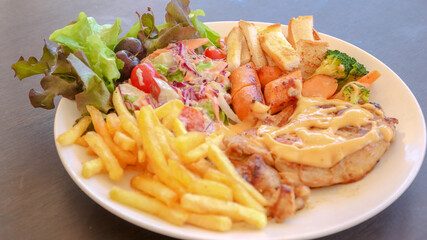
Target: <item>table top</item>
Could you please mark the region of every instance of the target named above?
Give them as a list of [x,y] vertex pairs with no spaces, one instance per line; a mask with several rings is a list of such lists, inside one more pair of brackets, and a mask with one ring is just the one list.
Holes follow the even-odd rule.
[[[114,22],[116,17],[121,18],[124,32],[137,20],[135,11],[144,12],[149,5],[153,10],[157,19],[163,19],[167,1],[95,0],[56,1],[52,0],[3,0],[0,10],[1,83],[0,94],[1,98],[0,131],[0,233],[1,239],[171,239],[136,226],[117,217],[101,207],[82,192],[67,174],[58,156],[53,139],[54,110],[34,109],[28,100],[28,92],[31,88],[40,89],[38,77],[19,82],[10,67],[21,55],[25,57],[33,56],[40,57],[43,41],[55,30],[61,28],[77,17],[79,12],[85,11],[88,16],[92,16],[101,24]],[[287,23],[292,17],[303,15],[314,15],[315,29],[351,43],[375,56],[399,75],[415,95],[425,114],[427,110],[427,81],[421,76],[426,76],[427,36],[427,3],[423,0],[403,1],[391,0],[370,1],[366,0],[356,1],[323,0],[317,1],[296,1],[218,0],[214,1],[191,1],[190,9],[203,9],[207,15],[201,21],[247,20],[252,21]],[[427,219],[427,184],[427,168],[425,163],[415,180],[403,195],[381,213],[362,223],[346,230],[321,239],[423,239],[427,234],[425,223]]]

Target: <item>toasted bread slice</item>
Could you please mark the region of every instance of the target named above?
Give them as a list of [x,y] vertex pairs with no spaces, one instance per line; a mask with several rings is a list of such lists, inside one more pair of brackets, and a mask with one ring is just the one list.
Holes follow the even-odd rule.
[[251,54],[251,58],[257,69],[261,68],[263,66],[267,65],[267,62],[265,58],[259,42],[257,29],[256,28],[255,24],[240,20],[239,25],[245,37],[247,45]]
[[298,67],[300,62],[300,58],[296,51],[286,39],[282,32],[281,26],[278,22],[277,24],[271,25],[261,32],[260,36],[259,36],[262,48],[266,54],[270,56],[280,69],[281,68],[284,72],[290,71]]
[[323,41],[319,41],[309,40],[300,39],[296,44],[297,53],[301,58],[300,69],[304,80],[310,77],[320,65],[324,58],[329,46],[328,42]]
[[227,38],[227,53],[228,71],[232,72],[239,67],[240,67],[241,63],[242,42],[244,41],[244,38],[242,33],[239,27],[234,27],[230,32]]
[[296,43],[301,39],[310,40],[314,40],[313,33],[313,16],[300,16],[297,18],[292,18],[289,23],[288,26],[288,40],[291,45],[295,48],[296,48]]
[[326,42],[321,40],[318,33],[313,27],[313,16],[300,16],[297,18],[292,18],[289,23],[288,28],[288,40],[296,50],[298,54],[301,58],[300,68],[304,80],[311,76],[322,61],[327,50],[330,45]]

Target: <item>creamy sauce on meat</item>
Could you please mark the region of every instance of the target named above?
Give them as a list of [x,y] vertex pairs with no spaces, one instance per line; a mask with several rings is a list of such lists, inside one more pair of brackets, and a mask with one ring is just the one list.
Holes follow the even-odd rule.
[[[379,126],[374,115],[382,115],[381,111],[376,109],[372,104],[354,105],[344,101],[336,99],[327,100],[319,98],[310,98],[300,97],[298,101],[297,107],[288,124],[280,128],[272,126],[267,126],[263,125],[258,128],[257,135],[261,137],[263,142],[270,150],[274,154],[278,157],[291,162],[323,168],[327,168],[331,167],[346,156],[360,149],[370,143],[377,142],[383,138],[389,142],[393,137],[393,130],[388,126],[383,124]],[[350,126],[355,127],[370,126],[369,131],[356,137],[349,139],[337,134],[338,129]],[[286,136],[288,135],[300,139],[290,144],[283,144],[274,139],[279,136]]]

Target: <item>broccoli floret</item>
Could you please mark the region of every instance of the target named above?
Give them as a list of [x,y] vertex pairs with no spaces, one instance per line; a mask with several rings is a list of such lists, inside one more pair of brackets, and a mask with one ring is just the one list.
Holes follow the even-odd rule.
[[356,62],[352,65],[352,69],[349,72],[348,76],[344,79],[338,80],[338,90],[339,90],[345,85],[350,82],[358,80],[360,78],[365,75],[369,73],[364,66],[364,65],[357,62]]
[[353,64],[357,61],[346,54],[341,52],[338,50],[328,50],[320,66],[318,67],[313,75],[324,74],[333,77],[337,79],[345,79],[348,75],[351,69]]
[[350,103],[357,104],[361,99],[366,104],[369,100],[370,91],[365,87],[362,85],[355,82],[350,82],[352,83],[347,84],[342,91],[342,95],[345,101],[352,102]]
[[348,83],[357,80],[361,77],[369,73],[364,66],[364,65],[359,63],[355,58],[351,57],[345,53],[341,52],[338,50],[328,50],[320,66],[318,67],[313,75],[323,74],[330,76],[338,80],[338,86],[337,91],[340,91],[341,88]]

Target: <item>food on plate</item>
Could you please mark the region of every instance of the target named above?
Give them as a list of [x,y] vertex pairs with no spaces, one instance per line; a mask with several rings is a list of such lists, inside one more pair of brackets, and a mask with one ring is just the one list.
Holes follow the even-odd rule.
[[287,35],[279,23],[266,26],[258,26],[250,22],[240,20],[224,38],[197,19],[205,14],[202,10],[191,11],[188,1],[173,0],[167,5],[165,24],[155,25],[152,9],[142,15],[138,14],[138,20],[124,36],[120,37],[120,18],[113,24],[100,25],[92,18],[81,13],[76,21],[52,34],[49,39],[60,46],[46,42],[41,60],[31,57],[27,60],[21,57],[12,67],[19,79],[44,73],[41,83],[44,92],[30,91],[30,100],[34,107],[54,108],[53,99],[58,95],[74,100],[82,116],[71,129],[58,136],[57,142],[64,147],[74,144],[84,148],[90,159],[82,163],[82,176],[86,178],[107,176],[114,184],[123,180],[124,174],[132,174],[129,184],[132,190],[115,187],[110,191],[110,199],[143,211],[180,226],[188,224],[216,231],[229,231],[236,222],[244,222],[260,229],[264,228],[270,219],[280,223],[290,218],[306,205],[312,189],[327,186],[358,181],[371,171],[394,140],[398,120],[386,116],[380,106],[369,99],[371,85],[382,76],[377,70],[368,71],[362,63],[343,52],[329,49],[329,45],[314,29],[313,16],[301,16],[290,20]]
[[290,43],[297,52],[301,59],[299,67],[302,73],[302,76],[304,80],[311,76],[322,61],[325,54],[328,49],[329,45],[326,41],[322,41],[318,36],[316,32],[313,27],[313,16],[298,16],[300,17],[290,19],[288,26],[288,38]]

